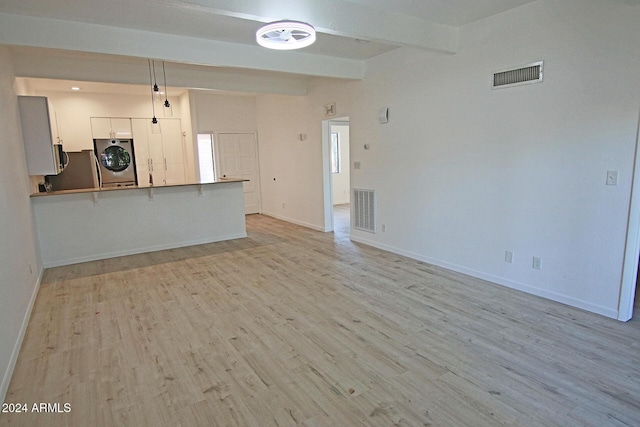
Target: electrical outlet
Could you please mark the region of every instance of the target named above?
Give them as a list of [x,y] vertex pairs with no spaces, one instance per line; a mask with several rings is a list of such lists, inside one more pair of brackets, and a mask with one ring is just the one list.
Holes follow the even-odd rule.
[[508,251],[505,251],[505,262],[509,263],[513,263],[513,253],[514,252],[506,250]]
[[532,268],[535,269],[540,270],[541,268],[541,258],[539,257],[535,257],[535,256],[533,257]]
[[361,163],[359,161],[355,161],[354,164],[354,169],[361,169]]

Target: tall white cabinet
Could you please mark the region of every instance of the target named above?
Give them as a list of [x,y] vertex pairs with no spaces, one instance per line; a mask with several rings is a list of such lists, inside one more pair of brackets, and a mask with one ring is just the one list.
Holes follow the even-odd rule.
[[185,148],[180,119],[158,119],[160,126],[160,133],[153,133],[150,119],[131,119],[138,184],[140,186],[185,184],[186,180]]

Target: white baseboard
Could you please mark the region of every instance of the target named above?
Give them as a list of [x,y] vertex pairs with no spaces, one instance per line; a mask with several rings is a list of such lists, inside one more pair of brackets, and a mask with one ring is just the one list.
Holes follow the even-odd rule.
[[16,341],[7,367],[0,385],[0,402],[5,402],[6,394],[8,390],[10,383],[17,361],[22,344],[26,333],[33,308],[37,297],[44,272],[44,267],[40,269],[39,275],[27,307],[19,332],[18,336]]
[[241,233],[222,236],[214,238],[176,242],[171,242],[173,243],[137,248],[126,250],[92,254],[85,256],[59,260],[45,261],[45,268],[49,268],[80,263],[118,257],[158,251],[196,245],[205,244],[248,237],[246,233]]
[[318,231],[325,232],[324,227],[313,224],[308,223],[290,218],[280,215],[268,212],[262,212],[262,214],[271,217],[288,222],[308,228]]
[[617,320],[618,316],[617,310],[587,302],[570,296],[539,288],[515,281],[458,265],[401,249],[351,235],[350,240],[360,243],[430,264],[497,284],[567,305],[594,313]]

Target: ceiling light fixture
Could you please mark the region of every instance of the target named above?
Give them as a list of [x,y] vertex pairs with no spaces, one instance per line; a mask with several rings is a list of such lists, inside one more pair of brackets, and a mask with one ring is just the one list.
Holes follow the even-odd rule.
[[267,24],[258,29],[256,33],[256,40],[259,45],[267,48],[279,50],[290,50],[304,48],[314,43],[316,39],[316,33],[314,27],[309,24],[298,21],[283,20]]
[[74,91],[80,91],[80,88],[78,87],[71,87],[71,90]]

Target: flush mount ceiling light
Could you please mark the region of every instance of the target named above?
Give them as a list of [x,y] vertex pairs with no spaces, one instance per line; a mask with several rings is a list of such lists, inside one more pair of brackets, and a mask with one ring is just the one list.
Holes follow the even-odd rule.
[[316,39],[316,33],[314,27],[306,23],[297,21],[284,20],[267,24],[261,27],[256,33],[256,40],[259,45],[267,48],[279,50],[290,50],[304,48],[314,43]]

